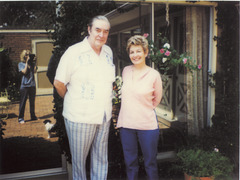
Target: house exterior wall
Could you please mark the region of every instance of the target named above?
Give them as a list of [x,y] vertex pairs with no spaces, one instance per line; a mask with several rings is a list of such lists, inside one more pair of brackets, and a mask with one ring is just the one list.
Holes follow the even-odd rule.
[[2,47],[6,48],[10,48],[11,50],[9,55],[11,59],[18,62],[19,60],[20,62],[20,54],[24,49],[28,49],[32,51],[32,41],[31,43],[32,38],[45,38],[49,36],[45,33],[24,32],[1,32],[0,30],[0,35],[3,36],[3,39],[1,39],[2,45]]
[[52,94],[52,85],[49,81],[46,75],[48,64],[49,61],[52,54],[53,45],[52,43],[52,39],[49,38],[49,36],[45,30],[0,30],[0,36],[2,37],[1,42],[1,46],[9,49],[9,56],[11,60],[16,62],[20,62],[20,56],[21,52],[25,49],[30,49],[31,53],[36,54],[37,58],[37,63],[38,69],[36,74],[35,72],[35,76],[37,95]]

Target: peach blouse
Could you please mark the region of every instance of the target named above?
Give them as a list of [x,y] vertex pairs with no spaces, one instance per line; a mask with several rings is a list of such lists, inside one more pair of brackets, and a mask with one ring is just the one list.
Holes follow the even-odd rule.
[[153,130],[158,128],[158,124],[157,122],[155,110],[156,106],[160,103],[162,96],[162,81],[159,72],[152,68],[147,68],[141,75],[137,80],[133,81],[133,64],[124,68],[122,75],[123,80],[122,93],[122,99],[120,112],[119,114],[117,126],[118,128],[122,127],[131,129],[144,130]]

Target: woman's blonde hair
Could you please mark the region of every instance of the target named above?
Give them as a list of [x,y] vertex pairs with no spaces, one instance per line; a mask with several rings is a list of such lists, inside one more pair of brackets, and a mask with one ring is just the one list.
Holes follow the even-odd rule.
[[145,53],[148,51],[148,40],[143,36],[139,35],[135,35],[131,37],[130,37],[127,42],[127,46],[126,48],[128,55],[129,53],[129,52],[131,45],[140,45],[142,46]]
[[20,55],[20,59],[22,62],[26,62],[25,56],[27,53],[30,54],[30,50],[23,50],[21,54]]

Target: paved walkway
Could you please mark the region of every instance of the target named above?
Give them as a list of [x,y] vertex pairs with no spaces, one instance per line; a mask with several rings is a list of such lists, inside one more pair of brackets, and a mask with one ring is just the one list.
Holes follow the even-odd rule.
[[[53,122],[51,123],[55,123],[55,120],[53,116],[53,108],[54,104],[53,102],[53,98],[52,94],[47,96],[36,96],[35,105],[35,111],[36,115],[39,119],[35,121],[31,121],[29,109],[29,103],[27,99],[27,101],[25,109],[25,122],[24,124],[20,124],[18,123],[19,103],[11,104],[8,111],[9,111],[9,118],[4,122],[8,123],[3,127],[7,130],[4,130],[4,134],[3,139],[7,138],[19,136],[28,137],[42,137],[46,139],[47,139],[48,135],[43,122],[46,120],[49,120]],[[159,122],[159,126],[161,130],[162,129],[169,128],[164,124]],[[57,137],[54,137],[47,140],[54,142],[52,141],[57,141]]]
[[48,139],[48,134],[46,130],[43,122],[46,120],[49,120],[53,122],[51,123],[55,123],[55,120],[53,116],[53,105],[54,105],[53,101],[53,97],[50,95],[48,96],[36,96],[35,105],[35,110],[36,116],[40,119],[33,121],[31,121],[29,109],[29,103],[27,99],[27,101],[25,109],[25,123],[23,124],[19,124],[18,121],[19,104],[11,104],[8,111],[9,111],[9,118],[6,120],[4,120],[6,123],[3,137],[4,139],[18,136],[27,137],[41,137],[52,142],[57,141],[57,137],[55,137]]

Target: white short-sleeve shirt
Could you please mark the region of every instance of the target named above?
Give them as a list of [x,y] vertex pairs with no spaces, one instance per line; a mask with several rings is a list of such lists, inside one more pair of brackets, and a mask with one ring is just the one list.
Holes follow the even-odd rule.
[[111,118],[112,108],[112,84],[115,79],[115,67],[113,61],[112,50],[108,46],[104,45],[99,56],[97,55],[91,47],[86,37],[83,41],[72,46],[68,48],[61,58],[57,69],[55,79],[65,84],[67,88],[67,91],[64,98],[63,116],[69,120],[75,122],[93,124],[101,124],[105,115],[108,122]]

